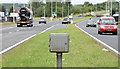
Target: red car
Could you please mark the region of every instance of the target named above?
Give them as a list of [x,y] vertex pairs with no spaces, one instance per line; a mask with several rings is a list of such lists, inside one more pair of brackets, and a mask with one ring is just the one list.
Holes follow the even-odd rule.
[[117,35],[117,31],[118,25],[115,21],[116,20],[112,17],[101,17],[99,21],[98,22],[98,34],[107,33],[112,33],[116,35]]

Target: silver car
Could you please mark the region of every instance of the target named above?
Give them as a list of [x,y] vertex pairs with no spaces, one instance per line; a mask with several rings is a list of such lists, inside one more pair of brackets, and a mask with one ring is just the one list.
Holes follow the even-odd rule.
[[87,24],[86,22],[86,27],[96,27],[96,22],[95,22],[92,20],[88,20]]

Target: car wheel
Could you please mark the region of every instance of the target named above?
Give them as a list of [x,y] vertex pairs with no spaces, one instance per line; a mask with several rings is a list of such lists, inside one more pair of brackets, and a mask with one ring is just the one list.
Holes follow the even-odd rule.
[[115,35],[117,35],[117,32],[112,33]]
[[98,31],[98,34],[102,34],[102,32]]
[[31,24],[31,27],[33,27],[33,24]]

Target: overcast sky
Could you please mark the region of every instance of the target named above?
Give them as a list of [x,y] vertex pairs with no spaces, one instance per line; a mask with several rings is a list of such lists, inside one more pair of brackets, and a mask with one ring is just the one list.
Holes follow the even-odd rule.
[[[72,4],[84,4],[85,1],[89,1],[89,2],[94,4],[99,3],[101,3],[106,1],[108,0],[72,0],[72,2],[71,0]],[[0,3],[14,3],[12,2],[17,3],[28,3],[30,1],[28,0],[0,0]],[[120,1],[120,0],[118,0],[116,1]]]

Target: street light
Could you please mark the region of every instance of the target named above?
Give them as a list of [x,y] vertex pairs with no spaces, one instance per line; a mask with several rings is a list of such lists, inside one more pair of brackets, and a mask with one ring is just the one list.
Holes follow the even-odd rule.
[[111,17],[112,15],[112,0],[111,1]]
[[[15,23],[15,19],[13,15],[13,23]],[[14,1],[13,3],[13,14],[14,12]]]
[[52,16],[52,0],[51,1],[51,18]]
[[44,7],[44,18],[45,16],[45,5]]
[[56,2],[56,19],[57,17],[57,0]]
[[68,3],[68,17],[69,15],[69,1]]

